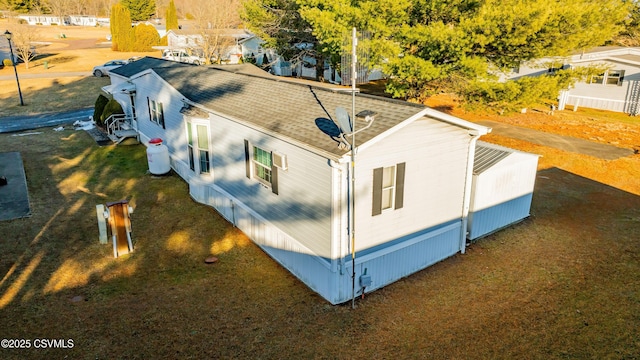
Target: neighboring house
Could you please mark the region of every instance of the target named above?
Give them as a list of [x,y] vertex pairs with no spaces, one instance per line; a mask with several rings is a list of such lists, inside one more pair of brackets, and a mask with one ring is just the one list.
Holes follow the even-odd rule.
[[[508,76],[509,79],[516,79],[523,76],[537,76],[549,73],[561,68],[595,65],[603,65],[609,68],[604,73],[590,78],[559,94],[559,104],[558,109],[562,110],[567,105],[571,105],[575,110],[580,106],[626,113],[636,115],[640,113],[640,48],[622,47],[600,47],[587,51],[572,55],[566,58],[546,58],[537,60],[530,64],[523,64]],[[550,67],[545,64],[556,64]]]
[[32,14],[28,15],[20,15],[16,17],[26,22],[26,23],[30,25],[66,25],[69,23],[65,23],[63,18],[57,16],[49,15],[41,15]]
[[[292,76],[310,79],[315,79],[316,75],[316,59],[311,56],[305,56],[298,62],[287,61],[273,49],[263,47],[264,41],[256,36],[252,36],[239,42],[242,50],[242,56],[246,59],[253,58],[256,65],[261,66],[274,75],[288,77]],[[332,67],[329,61],[325,61],[323,73],[324,80],[336,84],[340,84],[342,80],[338,71]],[[366,70],[360,77],[369,81],[381,80],[385,77],[380,68],[370,70]],[[310,48],[313,44],[307,44],[298,46]]]
[[24,20],[27,24],[32,25],[65,25],[88,26],[95,26],[98,24],[98,20],[95,16],[83,15],[70,15],[62,17],[51,15],[43,15],[30,14],[26,15],[22,15],[16,16],[20,19]]
[[84,15],[68,15],[70,16],[66,16],[66,20],[68,24],[68,25],[83,26],[89,26],[94,27],[98,25],[98,19],[96,16]]
[[[220,60],[226,64],[238,64],[242,57],[243,52],[240,43],[245,40],[255,36],[244,29],[224,29],[219,31],[221,35],[229,38],[231,45],[227,46],[221,51]],[[202,42],[202,34],[196,30],[170,30],[166,32],[168,46],[164,49],[171,50],[175,50],[200,49]]]
[[[337,108],[351,109],[352,95],[341,91],[307,83],[291,82],[266,74],[249,64],[208,67],[198,67],[151,58],[144,58],[112,71],[110,86],[104,88],[136,119],[132,122],[144,144],[154,137],[163,139],[168,148],[172,169],[188,183],[190,194],[194,200],[211,206],[241,230],[273,258],[328,301],[336,305],[384,286],[464,250],[467,236],[467,220],[470,205],[476,141],[491,130],[420,105],[358,94],[355,101],[356,113],[366,110],[376,112],[372,126],[356,135],[355,190],[350,187],[350,150],[340,138],[340,130],[334,121]],[[355,247],[351,247],[350,218],[355,213]],[[355,212],[351,213],[349,204],[353,193],[355,197]],[[363,128],[366,121],[358,118],[356,128]],[[352,293],[352,272],[356,277]]]

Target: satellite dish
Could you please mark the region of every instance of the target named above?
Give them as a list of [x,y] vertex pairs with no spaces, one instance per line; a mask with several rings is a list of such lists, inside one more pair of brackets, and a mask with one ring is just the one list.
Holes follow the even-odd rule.
[[345,109],[341,107],[337,107],[336,110],[336,117],[338,124],[338,125],[343,133],[347,134],[351,133],[353,129],[352,128],[350,118],[348,113]]

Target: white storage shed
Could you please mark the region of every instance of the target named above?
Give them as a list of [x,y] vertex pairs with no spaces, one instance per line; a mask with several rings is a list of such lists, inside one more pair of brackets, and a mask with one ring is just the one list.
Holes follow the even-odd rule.
[[470,241],[491,234],[505,227],[521,221],[529,216],[537,169],[538,155],[518,151],[508,148],[484,142],[478,140],[475,154],[467,237]]

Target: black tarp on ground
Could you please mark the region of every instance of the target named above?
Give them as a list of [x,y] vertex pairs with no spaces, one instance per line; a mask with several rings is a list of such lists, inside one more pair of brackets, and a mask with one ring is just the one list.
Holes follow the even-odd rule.
[[6,152],[0,154],[0,177],[5,177],[7,180],[7,185],[0,186],[0,221],[26,217],[31,215],[26,178],[21,156],[19,152]]

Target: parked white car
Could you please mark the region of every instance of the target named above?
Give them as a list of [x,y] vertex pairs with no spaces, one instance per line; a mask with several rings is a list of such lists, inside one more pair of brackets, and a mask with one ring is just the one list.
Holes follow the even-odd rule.
[[128,64],[128,60],[113,60],[101,65],[97,66],[93,68],[93,75],[96,77],[100,77],[108,75],[110,70],[112,70],[121,66],[124,65]]
[[197,51],[189,51],[182,49],[168,49],[163,51],[162,58],[168,60],[198,65],[204,64],[206,63],[205,58],[197,54]]

